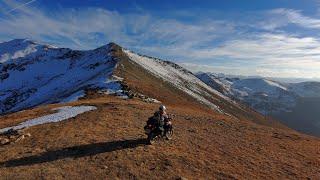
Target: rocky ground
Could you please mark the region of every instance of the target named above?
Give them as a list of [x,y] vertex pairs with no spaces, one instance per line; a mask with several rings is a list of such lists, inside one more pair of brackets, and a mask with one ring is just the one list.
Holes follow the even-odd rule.
[[[168,112],[174,115],[174,138],[170,141],[162,141],[154,145],[146,145],[143,127],[147,118],[156,110],[159,104],[144,102],[136,98],[132,99],[122,99],[110,96],[97,96],[71,103],[66,105],[93,105],[99,109],[87,112],[65,121],[36,126],[23,130],[23,134],[31,135],[19,141],[13,141],[0,146],[0,179],[116,179],[230,179],[320,179],[320,139],[304,135],[285,128],[278,128],[256,124],[250,121],[240,120],[193,106],[173,105],[168,104]],[[66,104],[44,106],[29,110],[0,117],[0,128],[14,125],[27,119],[50,113],[51,108],[62,106]]]

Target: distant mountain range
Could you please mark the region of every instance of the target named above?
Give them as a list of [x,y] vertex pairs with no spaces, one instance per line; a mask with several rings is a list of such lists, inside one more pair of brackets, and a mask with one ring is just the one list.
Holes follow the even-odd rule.
[[[241,102],[247,105],[261,113],[278,119],[294,129],[311,134],[320,135],[320,120],[317,118],[320,117],[320,106],[320,82],[311,82],[289,83],[280,82],[261,77],[247,77],[239,76],[239,77],[213,73],[206,73],[200,72],[196,74],[198,78],[214,89],[231,98]],[[310,112],[308,110],[316,108],[314,111]]]
[[[259,76],[260,75],[252,76],[239,75],[229,74],[219,73],[211,72],[207,72],[210,74],[216,74],[214,75],[219,76],[223,77],[223,76],[231,78],[251,79],[266,79],[279,82],[280,83],[292,83],[309,82],[320,82],[320,78],[306,78],[300,77],[302,78],[292,77],[293,78],[285,77],[277,77]],[[201,72],[194,72],[197,74],[205,73],[200,71]]]

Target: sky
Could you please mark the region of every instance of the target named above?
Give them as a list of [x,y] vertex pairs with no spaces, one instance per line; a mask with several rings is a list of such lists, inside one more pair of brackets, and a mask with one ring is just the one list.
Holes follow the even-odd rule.
[[26,38],[40,42],[54,45],[60,47],[67,47],[75,49],[93,49],[111,42],[115,42],[125,48],[141,53],[173,61],[185,67],[194,72],[199,71],[222,73],[235,75],[276,77],[287,78],[309,78],[320,79],[320,0],[223,0],[136,0],[84,0],[80,1],[68,0],[0,0],[0,41],[7,41],[18,38]]

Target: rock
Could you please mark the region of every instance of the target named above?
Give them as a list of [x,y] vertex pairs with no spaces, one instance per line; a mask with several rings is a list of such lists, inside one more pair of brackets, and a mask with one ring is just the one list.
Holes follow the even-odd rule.
[[156,99],[150,98],[144,98],[142,99],[144,102],[151,103],[162,103]]
[[5,145],[10,143],[10,140],[6,138],[0,138],[0,145]]
[[25,137],[25,135],[21,135],[20,137],[15,140],[15,142],[17,142],[23,140]]
[[26,138],[31,136],[31,134],[30,133],[26,133],[26,134],[21,135],[14,141],[16,142],[20,141]]
[[22,133],[22,131],[20,130],[9,129],[8,131],[2,133],[2,135],[11,136],[21,135]]

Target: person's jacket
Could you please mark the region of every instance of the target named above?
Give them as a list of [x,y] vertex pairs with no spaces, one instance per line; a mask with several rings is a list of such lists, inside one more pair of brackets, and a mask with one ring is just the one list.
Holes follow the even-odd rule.
[[166,113],[162,114],[161,115],[160,111],[156,111],[158,112],[155,112],[153,118],[155,122],[154,122],[157,127],[162,127],[164,126],[166,121],[168,121],[168,119],[169,119],[167,114]]

